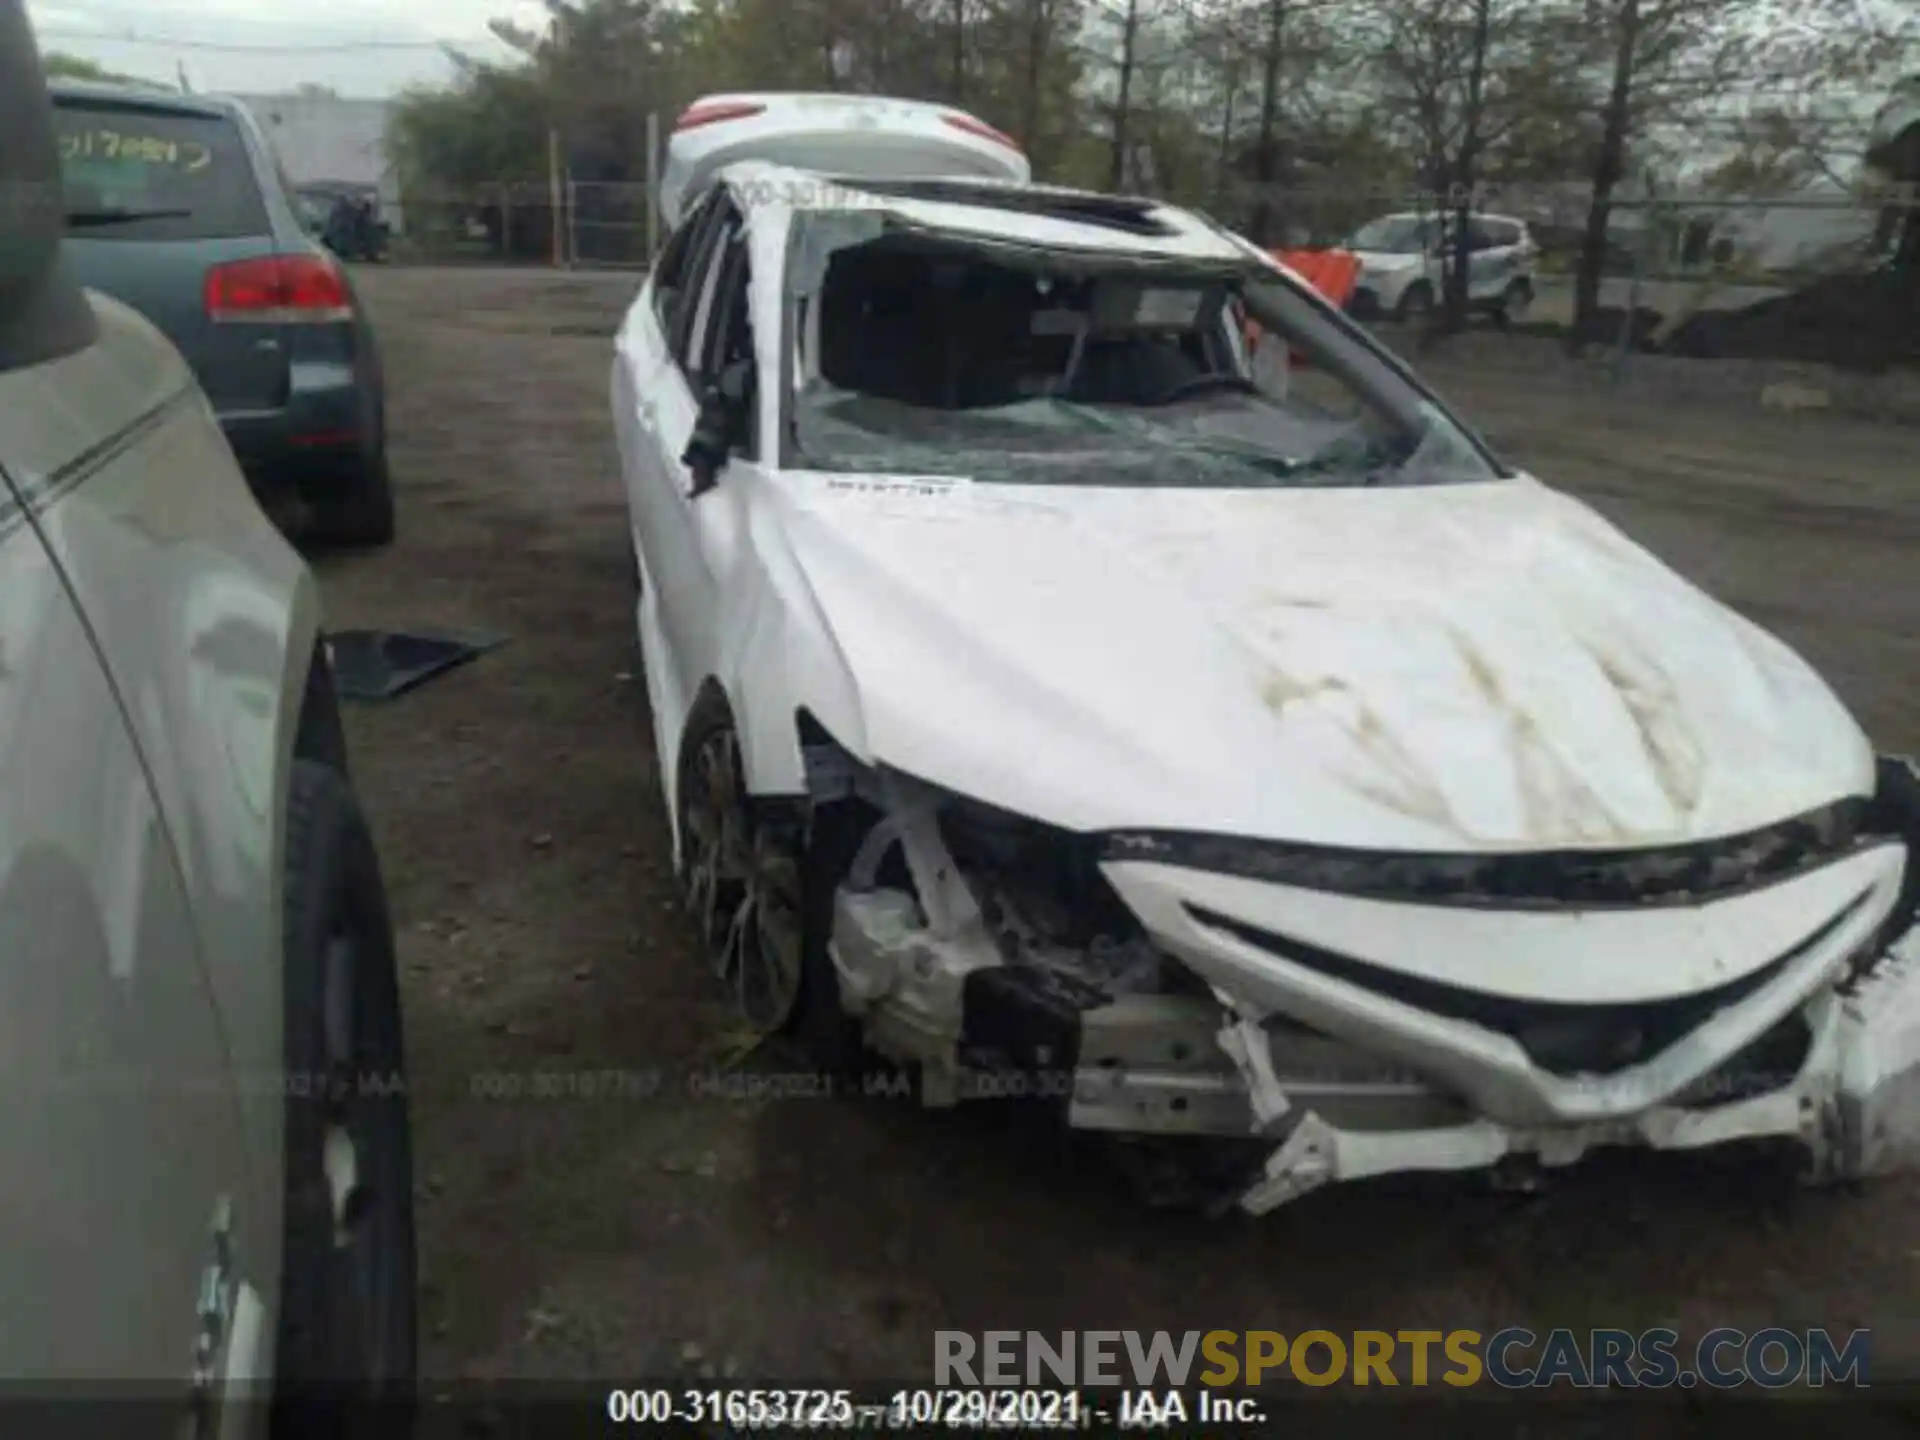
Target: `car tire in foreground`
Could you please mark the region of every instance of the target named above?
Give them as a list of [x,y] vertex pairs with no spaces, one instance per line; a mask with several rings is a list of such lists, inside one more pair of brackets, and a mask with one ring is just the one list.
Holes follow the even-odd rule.
[[297,759],[289,785],[284,912],[285,1193],[274,1429],[275,1437],[400,1437],[410,1431],[416,1363],[415,1249],[411,1146],[394,950],[384,888],[370,834],[348,782],[336,769]]
[[1411,283],[1402,295],[1394,310],[1395,319],[1403,322],[1423,320],[1430,315],[1434,307],[1434,297],[1432,288],[1424,279]]

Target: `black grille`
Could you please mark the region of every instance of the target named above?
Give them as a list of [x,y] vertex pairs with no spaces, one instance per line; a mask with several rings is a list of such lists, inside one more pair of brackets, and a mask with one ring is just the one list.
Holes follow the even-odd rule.
[[1651,904],[1688,904],[1785,880],[1832,862],[1859,847],[1884,838],[1866,799],[1852,798],[1746,834],[1682,845],[1624,850],[1570,850],[1486,855],[1362,850],[1194,832],[1117,830],[1101,837],[1101,859],[1110,862],[1148,861],[1330,892],[1437,905],[1496,906],[1503,909],[1644,907]]
[[1801,1012],[1795,1011],[1733,1057],[1676,1096],[1676,1103],[1686,1108],[1706,1109],[1778,1090],[1791,1083],[1798,1076],[1811,1046],[1812,1032]]
[[1705,1021],[1712,1013],[1761,988],[1800,954],[1823,940],[1865,904],[1871,892],[1865,890],[1833,917],[1769,963],[1729,984],[1666,1000],[1628,1004],[1586,1004],[1522,1001],[1415,977],[1266,931],[1198,907],[1187,907],[1197,921],[1320,973],[1438,1015],[1469,1021],[1512,1037],[1536,1065],[1555,1074],[1605,1074],[1647,1061]]

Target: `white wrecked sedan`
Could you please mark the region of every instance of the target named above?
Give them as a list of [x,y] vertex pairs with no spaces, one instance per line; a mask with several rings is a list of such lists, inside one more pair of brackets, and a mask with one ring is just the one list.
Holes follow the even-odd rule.
[[1259,1213],[1327,1183],[1395,1172],[1570,1163],[1605,1145],[1678,1150],[1769,1138],[1798,1146],[1819,1179],[1883,1173],[1920,1157],[1920,949],[1908,852],[1920,839],[1920,782],[1907,762],[1882,761],[1824,683],[1785,646],[1690,585],[1583,506],[1506,467],[1403,367],[1272,262],[1202,218],[1152,203],[958,176],[897,179],[863,131],[862,171],[825,145],[834,180],[732,156],[668,198],[677,233],[618,335],[612,394],[639,573],[638,630],[678,861],[712,961],[755,1028],[803,1030],[832,1052],[857,1045],[913,1068],[927,1103],[1022,1092],[1156,1160],[1175,1154],[1225,1202]]

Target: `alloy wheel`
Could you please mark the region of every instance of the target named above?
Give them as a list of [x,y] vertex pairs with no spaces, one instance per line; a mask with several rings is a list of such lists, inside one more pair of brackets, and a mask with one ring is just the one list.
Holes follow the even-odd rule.
[[736,738],[730,728],[718,727],[700,742],[689,767],[681,806],[684,888],[710,968],[729,988],[741,1016],[754,1030],[765,1033],[780,1029],[792,1018],[801,993],[804,929],[798,837],[779,825],[756,823],[749,809]]

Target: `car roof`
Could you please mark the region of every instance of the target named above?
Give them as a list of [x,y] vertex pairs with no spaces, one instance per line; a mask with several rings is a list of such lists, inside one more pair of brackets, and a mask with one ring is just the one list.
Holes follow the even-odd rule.
[[[1391,220],[1429,220],[1452,214],[1451,210],[1438,207],[1429,211],[1409,211],[1395,212],[1375,218]],[[1473,210],[1470,215],[1473,220],[1487,220],[1523,226],[1527,223],[1519,217],[1496,213]]]
[[54,101],[75,100],[106,102],[118,105],[136,105],[144,109],[208,118],[222,118],[234,116],[241,108],[238,102],[224,96],[191,94],[127,84],[70,80],[52,80],[47,87]]
[[869,180],[823,175],[759,161],[740,161],[723,169],[716,178],[756,202],[746,207],[750,225],[758,216],[862,208],[869,204],[927,228],[1081,251],[1104,251],[1136,257],[1246,262],[1250,254],[1239,243],[1199,215],[1147,198],[983,178],[930,177],[922,180]]
[[807,92],[732,92],[700,98],[679,115],[667,145],[660,195],[663,215],[677,225],[687,202],[730,165],[752,160],[818,174],[880,176],[975,175],[1022,181],[1031,179],[1031,162],[1017,142],[977,116],[948,104],[851,93]]
[[910,107],[936,115],[959,113],[953,105],[902,96],[834,91],[728,91],[701,95],[690,108],[743,104],[757,104],[771,109],[796,102],[828,101],[852,105],[867,104]]

